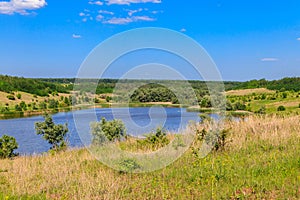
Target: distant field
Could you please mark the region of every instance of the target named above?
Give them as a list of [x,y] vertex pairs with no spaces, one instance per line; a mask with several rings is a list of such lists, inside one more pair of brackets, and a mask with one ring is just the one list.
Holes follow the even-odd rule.
[[236,96],[250,95],[254,93],[259,94],[268,93],[266,94],[275,93],[275,91],[269,90],[265,88],[257,88],[255,89],[247,89],[235,90],[231,90],[226,92],[226,95],[238,95]]

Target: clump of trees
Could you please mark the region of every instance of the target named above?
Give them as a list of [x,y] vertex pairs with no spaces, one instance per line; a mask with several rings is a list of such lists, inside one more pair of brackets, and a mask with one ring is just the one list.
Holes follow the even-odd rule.
[[0,139],[0,158],[3,159],[7,158],[11,158],[17,155],[14,151],[18,148],[18,143],[17,143],[15,138],[7,135],[3,135]]
[[35,125],[36,132],[38,135],[42,135],[45,140],[50,144],[52,145],[51,150],[56,151],[64,150],[67,146],[67,141],[66,143],[65,137],[68,131],[68,127],[67,123],[63,125],[60,124],[58,125],[55,124],[52,118],[53,117],[48,114],[45,114],[44,117],[44,122],[36,122]]

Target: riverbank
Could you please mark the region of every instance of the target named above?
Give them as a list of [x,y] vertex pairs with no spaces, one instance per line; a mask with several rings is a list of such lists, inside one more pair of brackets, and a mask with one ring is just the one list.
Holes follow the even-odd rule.
[[[300,116],[296,115],[286,116],[264,115],[262,116],[250,116],[244,121],[226,121],[225,128],[230,130],[228,137],[229,142],[224,151],[210,153],[206,158],[199,158],[194,155],[193,149],[198,148],[196,143],[178,160],[166,168],[158,171],[144,174],[128,174],[115,171],[105,166],[98,161],[85,149],[75,149],[53,155],[46,154],[38,156],[18,157],[12,160],[0,160],[0,199],[113,199],[248,199],[300,199],[299,175],[300,169],[299,159],[300,145]],[[200,131],[203,125],[198,125]]]
[[42,115],[45,113],[53,114],[61,112],[68,112],[72,111],[88,109],[99,108],[119,108],[128,107],[128,106],[132,108],[143,107],[147,107],[158,106],[170,108],[177,108],[182,107],[178,104],[174,104],[167,102],[153,102],[151,103],[136,103],[122,104],[104,103],[100,103],[92,105],[91,104],[87,104],[72,106],[54,109],[37,110],[17,111],[12,111],[0,114],[0,120],[2,119],[6,119],[21,118]]

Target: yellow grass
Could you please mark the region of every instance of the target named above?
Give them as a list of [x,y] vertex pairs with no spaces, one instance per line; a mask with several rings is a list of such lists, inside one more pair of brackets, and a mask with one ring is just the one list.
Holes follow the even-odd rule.
[[230,138],[232,142],[230,144],[230,148],[242,148],[247,142],[252,141],[265,140],[270,142],[275,145],[280,143],[293,137],[300,137],[300,115],[288,116],[284,116],[272,115],[266,116],[264,115],[260,116],[256,115],[252,115],[243,120],[237,121],[230,121],[225,124],[226,128],[230,129],[231,135],[230,133]]
[[[13,106],[22,102],[23,100],[26,104],[34,102],[41,102],[47,99],[53,99],[58,100],[62,97],[61,96],[66,97],[70,96],[70,94],[66,94],[60,93],[58,94],[59,96],[52,96],[52,95],[49,97],[39,97],[41,96],[34,97],[34,95],[32,94],[27,93],[23,92],[15,92],[15,96],[15,100],[10,100],[6,97],[11,94],[3,92],[0,92],[0,106],[5,106],[6,102],[7,103],[11,106]],[[16,96],[17,94],[21,94],[21,99],[18,99]]]
[[254,93],[258,94],[267,93],[275,93],[275,91],[269,90],[265,88],[258,88],[254,89],[250,89],[236,90],[227,91],[226,94],[227,95],[241,96],[246,95],[250,95]]

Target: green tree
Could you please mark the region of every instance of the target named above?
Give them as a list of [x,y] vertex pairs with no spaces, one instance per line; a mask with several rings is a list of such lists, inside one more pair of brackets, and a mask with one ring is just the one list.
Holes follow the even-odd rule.
[[0,157],[1,159],[14,157],[14,156],[18,155],[17,154],[13,152],[18,148],[18,143],[17,143],[15,138],[10,136],[4,135],[0,138]]
[[281,105],[281,107],[280,105],[277,109],[277,111],[285,111],[287,109],[285,107]]
[[52,145],[51,149],[55,150],[61,150],[65,148],[66,146],[66,144],[65,137],[68,131],[67,123],[63,125],[59,124],[60,125],[56,125],[53,121],[53,120],[51,116],[47,114],[45,114],[44,117],[45,121],[43,122],[36,122],[35,125],[36,132],[38,135],[42,135],[44,139],[48,141],[48,143]]

